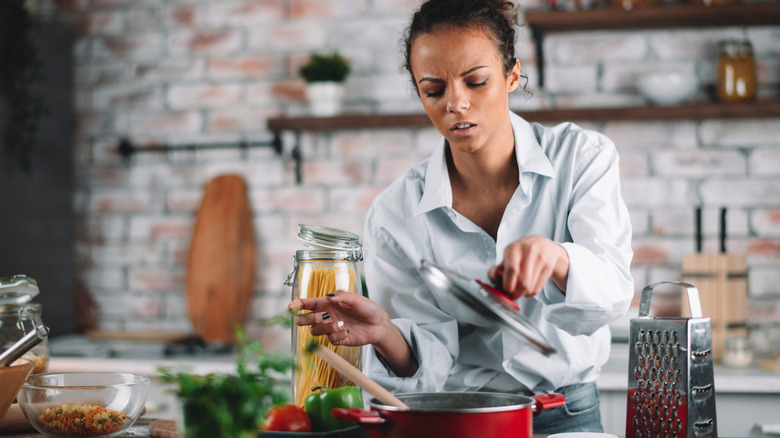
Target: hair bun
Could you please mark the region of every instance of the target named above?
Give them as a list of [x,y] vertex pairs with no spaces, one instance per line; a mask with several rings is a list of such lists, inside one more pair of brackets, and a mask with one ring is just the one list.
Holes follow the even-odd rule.
[[497,10],[506,18],[510,25],[515,26],[519,24],[518,7],[513,1],[507,0],[484,0],[493,6]]

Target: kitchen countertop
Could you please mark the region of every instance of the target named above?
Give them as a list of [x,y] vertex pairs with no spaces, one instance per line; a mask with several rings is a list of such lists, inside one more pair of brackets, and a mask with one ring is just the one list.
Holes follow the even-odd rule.
[[[716,391],[720,393],[731,393],[780,394],[780,374],[766,371],[754,365],[743,367],[731,367],[720,365],[714,365],[714,383]],[[603,368],[602,372],[597,381],[598,388],[603,391],[626,391],[628,384],[628,368],[629,348],[627,343],[614,343],[612,347],[610,358]]]
[[[84,358],[52,357],[50,361],[50,370],[56,372],[83,371],[116,371],[131,372],[153,376],[159,375],[159,367],[184,367],[194,374],[221,373],[235,373],[235,357],[228,354],[220,356],[195,356],[172,358]],[[774,373],[761,369],[754,365],[738,368],[719,365],[714,366],[715,387],[718,392],[747,393],[780,393],[780,373]],[[629,355],[628,343],[614,343],[610,357],[597,381],[599,389],[605,391],[627,391],[628,353]]]

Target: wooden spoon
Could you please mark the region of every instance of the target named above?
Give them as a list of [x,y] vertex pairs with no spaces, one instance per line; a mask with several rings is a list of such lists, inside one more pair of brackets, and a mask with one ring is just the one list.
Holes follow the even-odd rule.
[[404,403],[388,391],[369,378],[357,368],[346,360],[333,351],[320,344],[316,344],[313,348],[313,352],[339,372],[346,378],[350,380],[382,403],[386,405],[397,407],[404,410],[411,409]]

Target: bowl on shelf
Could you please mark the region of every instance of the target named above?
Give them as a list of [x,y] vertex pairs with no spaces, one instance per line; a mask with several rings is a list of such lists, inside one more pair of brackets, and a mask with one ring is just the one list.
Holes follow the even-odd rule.
[[675,105],[687,102],[696,94],[699,86],[699,81],[694,72],[672,71],[662,71],[644,74],[639,77],[637,83],[637,88],[642,96],[651,103],[658,105]]
[[11,405],[25,382],[25,380],[35,365],[27,359],[19,359],[12,364],[13,365],[0,367],[0,418],[3,417]]
[[74,373],[52,373],[33,375],[27,378],[18,396],[20,406],[25,416],[35,429],[48,437],[62,437],[85,436],[111,437],[120,434],[131,426],[140,416],[147,398],[151,379],[147,376],[129,373],[99,372],[76,372]]

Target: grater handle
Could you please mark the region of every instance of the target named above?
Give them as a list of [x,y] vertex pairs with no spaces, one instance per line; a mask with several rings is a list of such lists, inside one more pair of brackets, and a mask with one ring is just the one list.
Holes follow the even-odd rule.
[[649,315],[650,306],[653,289],[657,286],[664,284],[672,284],[681,286],[686,289],[692,318],[702,318],[702,313],[698,290],[696,287],[691,284],[679,281],[661,281],[645,286],[642,291],[639,309],[639,317],[645,317]]

